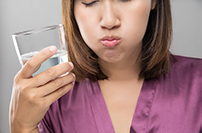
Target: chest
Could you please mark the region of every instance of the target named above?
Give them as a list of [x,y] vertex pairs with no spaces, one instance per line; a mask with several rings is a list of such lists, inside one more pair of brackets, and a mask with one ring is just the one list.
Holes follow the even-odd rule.
[[[68,99],[64,99],[66,105],[62,106],[59,101],[56,107],[61,106],[58,111],[50,112],[48,116],[54,118],[51,123],[54,132],[77,133],[137,133],[197,133],[201,132],[201,120],[202,116],[201,111],[201,95],[197,91],[197,95],[189,95],[190,93],[188,90],[186,98],[183,92],[184,88],[178,92],[171,90],[176,90],[180,88],[173,88],[169,86],[165,88],[165,86],[156,85],[150,81],[145,81],[142,87],[141,92],[139,95],[134,96],[134,92],[126,87],[122,89],[126,91],[117,91],[115,87],[112,89],[108,89],[107,93],[103,90],[99,88],[98,83],[91,84],[92,89],[83,88],[83,86],[70,95]],[[139,99],[135,104],[135,97]],[[78,94],[78,90],[83,92]],[[120,85],[116,86],[120,88]],[[46,118],[48,120],[51,118]],[[133,114],[133,118],[131,117]]]
[[141,84],[136,84],[118,85],[112,84],[104,85],[100,84],[101,89],[104,100],[107,107],[108,112],[111,119],[111,121],[115,131],[115,133],[129,133],[135,110],[138,99],[141,89],[142,84],[140,83]]
[[137,98],[133,98],[132,102],[125,99],[121,100],[123,101],[118,102],[114,102],[110,103],[110,102],[106,100],[106,103],[109,115],[110,115],[111,121],[115,131],[115,133],[129,133],[130,131],[131,124],[133,119],[133,117],[135,110]]

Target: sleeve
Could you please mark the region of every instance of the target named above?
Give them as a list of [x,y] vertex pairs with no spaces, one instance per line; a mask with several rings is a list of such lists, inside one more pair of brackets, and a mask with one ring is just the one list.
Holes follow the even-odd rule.
[[57,115],[58,115],[57,112],[57,101],[56,101],[53,103],[52,104],[47,111],[44,117],[38,125],[38,127],[39,133],[55,133],[54,124],[55,120],[56,121],[58,120],[55,118],[58,118],[54,116]]
[[54,133],[52,129],[52,126],[50,118],[48,114],[48,111],[47,114],[45,116],[38,125],[39,133]]
[[68,93],[66,94],[59,99],[52,103],[46,113],[44,117],[38,125],[38,127],[39,133],[61,133],[67,130],[66,129],[66,128],[64,124],[60,124],[63,123],[64,123],[64,119],[62,114],[64,110],[64,108],[68,107],[67,106],[66,103],[68,100],[69,96],[68,94],[70,93]]

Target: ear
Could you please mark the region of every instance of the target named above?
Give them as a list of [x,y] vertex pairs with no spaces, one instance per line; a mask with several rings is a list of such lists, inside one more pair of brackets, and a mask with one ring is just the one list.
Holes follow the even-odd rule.
[[157,0],[150,0],[152,1],[151,6],[151,10],[154,10],[156,8]]

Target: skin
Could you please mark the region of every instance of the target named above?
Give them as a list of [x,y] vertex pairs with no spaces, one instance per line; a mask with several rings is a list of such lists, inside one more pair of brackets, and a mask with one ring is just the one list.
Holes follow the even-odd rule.
[[[152,5],[150,0],[135,0],[124,2],[120,0],[104,0],[94,3],[91,7],[87,7],[81,2],[89,3],[94,1],[88,0],[82,1],[78,0],[75,0],[75,11],[74,11],[76,20],[83,38],[86,43],[99,57],[99,62],[101,69],[109,78],[108,80],[98,81],[105,101],[116,133],[129,133],[129,131],[137,101],[144,79],[138,79],[138,76],[140,68],[138,57],[141,53],[142,40],[145,33],[150,12]],[[71,72],[74,67],[69,63],[64,63],[53,67],[45,71],[34,77],[31,76],[39,66],[47,59],[56,53],[56,47],[47,47],[29,60],[23,68],[19,71],[14,80],[13,90],[10,108],[10,123],[11,133],[38,133],[37,125],[43,118],[50,105],[66,93],[72,88],[75,77]],[[99,40],[105,36],[112,36],[118,36],[121,40],[119,44],[112,48],[105,47]],[[60,78],[59,76],[68,72],[70,73]]]
[[[120,0],[103,0],[95,3],[91,6],[87,7],[83,4],[82,4],[81,0],[75,0],[75,8],[74,14],[82,36],[87,45],[99,56],[99,63],[103,72],[109,76],[113,73],[115,74],[127,66],[131,71],[135,69],[136,77],[139,70],[139,65],[137,59],[141,52],[142,42],[143,37],[145,33],[146,29],[151,8],[151,0],[135,0],[124,2]],[[109,36],[111,35],[118,36],[121,40],[120,44],[114,48],[108,48],[104,47],[100,40],[103,36]],[[82,2],[88,3],[92,2],[92,0],[86,0]],[[118,75],[115,75],[114,78],[121,77]],[[120,75],[122,75],[126,72],[124,71]]]
[[[63,63],[53,67],[45,71],[34,77],[31,76],[35,71],[41,64],[43,62],[55,54],[57,50],[56,47],[48,47],[41,51],[27,62],[23,68],[19,71],[14,80],[14,82],[11,102],[10,105],[10,125],[11,133],[39,133],[37,126],[41,120],[42,120],[50,105],[66,93],[73,87],[73,83],[75,79],[75,75],[70,72],[73,68],[70,63]],[[58,77],[68,72],[70,73],[62,77]]]
[[[94,1],[90,0],[75,0],[74,7],[74,12],[76,20],[82,36],[87,45],[97,54],[99,58],[99,62],[101,70],[108,76],[108,80],[104,80],[98,81],[106,104],[108,109],[109,114],[116,133],[129,133],[132,120],[136,105],[141,89],[144,79],[139,79],[138,77],[140,70],[140,63],[138,59],[141,54],[142,41],[146,30],[150,13],[153,7],[152,0],[133,0],[129,1],[113,0],[101,0],[96,2],[90,6],[86,7],[85,3],[90,3]],[[114,47],[105,47],[100,40],[105,36],[117,36],[121,40],[119,44]]]

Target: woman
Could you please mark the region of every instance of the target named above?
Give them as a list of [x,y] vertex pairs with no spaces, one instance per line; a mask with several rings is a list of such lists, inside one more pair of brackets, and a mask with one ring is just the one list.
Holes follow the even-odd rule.
[[[34,77],[31,76],[38,66],[47,59],[57,52],[55,47],[50,47],[46,48],[27,62],[15,77],[10,112],[11,133],[21,132],[32,133],[30,132],[53,133],[140,133],[197,133],[202,132],[201,91],[202,81],[202,60],[178,56],[173,56],[169,51],[172,30],[170,4],[170,0],[68,0],[62,0],[63,16],[63,22],[66,32],[66,38],[68,45],[69,59],[71,62],[58,65],[47,70]],[[59,76],[67,72],[71,72],[67,75],[62,77]]]

